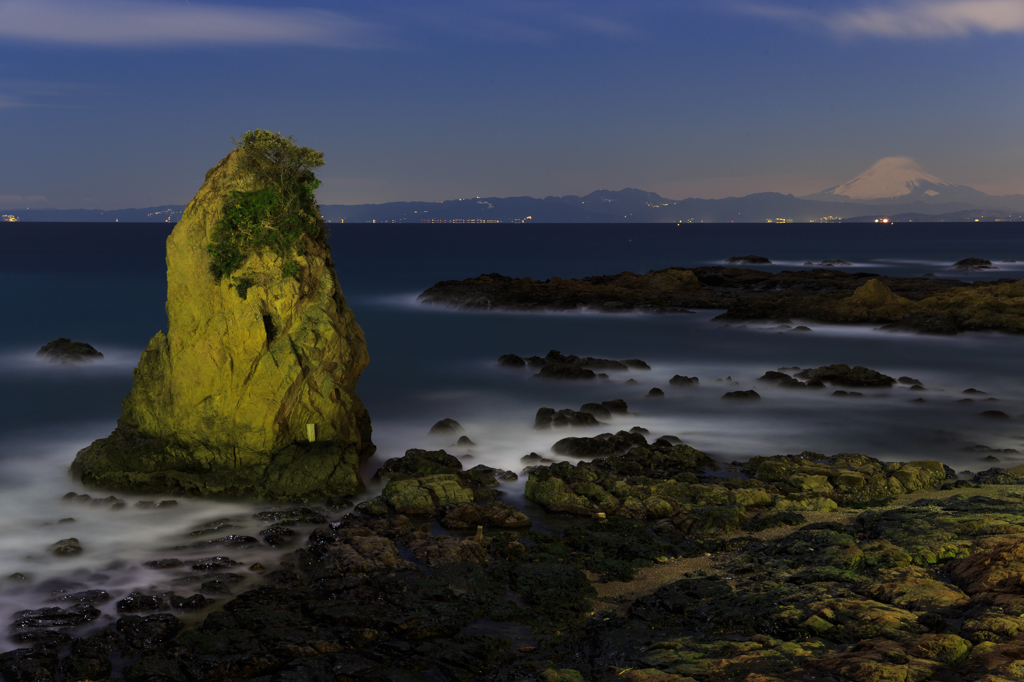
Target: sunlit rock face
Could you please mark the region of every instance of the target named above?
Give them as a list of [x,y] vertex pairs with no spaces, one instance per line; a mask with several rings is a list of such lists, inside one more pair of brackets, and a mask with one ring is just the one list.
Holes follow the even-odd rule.
[[167,240],[169,333],[157,332],[143,353],[115,432],[78,453],[71,472],[91,486],[143,492],[172,492],[195,495],[249,495],[267,499],[307,499],[362,491],[358,463],[373,454],[369,416],[355,393],[358,378],[369,362],[364,336],[342,294],[324,236],[308,238],[293,259],[301,273],[286,277],[281,258],[268,249],[252,254],[239,269],[251,283],[244,291],[229,280],[212,277],[208,246],[232,192],[262,189],[252,175],[240,167],[241,150],[235,150],[207,173],[206,180]]

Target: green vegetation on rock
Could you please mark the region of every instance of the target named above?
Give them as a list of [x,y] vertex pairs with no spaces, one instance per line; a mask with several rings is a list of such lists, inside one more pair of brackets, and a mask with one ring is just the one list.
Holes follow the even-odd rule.
[[[296,253],[305,255],[304,237],[315,239],[320,236],[323,227],[316,204],[314,192],[321,184],[312,171],[324,164],[322,152],[295,145],[292,137],[261,130],[250,130],[235,142],[240,152],[239,169],[252,175],[255,183],[264,185],[258,189],[230,191],[222,218],[217,222],[207,249],[211,257],[210,271],[217,282],[232,275],[255,253],[265,249],[271,250],[283,261],[282,268],[283,275],[297,279],[301,269],[293,257]],[[233,282],[241,298],[246,298],[247,291],[256,281],[251,275],[242,275]]]

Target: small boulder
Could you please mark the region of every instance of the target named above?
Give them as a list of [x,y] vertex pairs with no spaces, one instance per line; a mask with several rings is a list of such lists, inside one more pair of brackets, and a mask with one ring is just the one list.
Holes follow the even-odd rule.
[[586,413],[593,415],[596,419],[611,419],[612,414],[606,407],[598,403],[588,403],[581,406],[580,411]]
[[235,566],[241,563],[227,557],[219,556],[215,556],[201,559],[191,565],[191,570],[199,572],[206,572],[219,570]]
[[143,565],[154,570],[162,570],[178,568],[184,565],[184,562],[175,558],[171,558],[167,559],[162,559],[145,562]]
[[752,254],[744,256],[734,256],[727,259],[725,263],[732,264],[748,264],[768,265],[772,264],[772,261],[766,257]]
[[122,634],[129,645],[137,649],[148,649],[160,644],[171,641],[180,631],[184,625],[177,618],[169,614],[156,614],[148,616],[125,616],[119,619],[116,624],[116,630]]
[[45,358],[54,364],[69,364],[87,362],[103,359],[103,355],[88,343],[80,342],[74,342],[67,338],[62,337],[48,343],[40,348],[36,355]]
[[678,375],[674,375],[669,381],[670,386],[683,387],[695,387],[699,385],[699,380],[697,377],[693,377]]
[[626,401],[619,399],[615,399],[610,401],[602,401],[601,406],[608,410],[612,415],[624,415],[628,414],[628,407]]
[[464,447],[471,447],[476,445],[468,436],[462,435],[456,443],[457,446]]
[[157,595],[147,595],[137,591],[133,591],[126,597],[118,601],[116,607],[118,612],[123,613],[128,613],[149,612],[162,610],[166,608],[166,604],[163,598]]
[[981,271],[995,268],[990,260],[973,257],[969,257],[960,260],[954,263],[951,269],[966,272]]
[[536,453],[531,452],[520,459],[521,463],[531,466],[553,463],[555,461],[548,458],[543,457]]
[[420,449],[411,449],[406,451],[404,457],[388,459],[380,469],[375,473],[374,478],[419,477],[437,474],[457,474],[462,472],[463,468],[458,459],[443,450],[433,451],[427,451]]
[[593,438],[581,437],[572,437],[561,439],[552,446],[552,451],[558,454],[579,457],[592,457],[613,455],[622,453],[634,447],[644,447],[648,444],[643,434],[620,431],[615,434],[603,434]]
[[382,495],[395,510],[402,514],[421,515],[432,515],[437,513],[440,508],[455,504],[468,504],[474,501],[473,491],[461,485],[457,476],[450,474],[440,474],[416,479],[393,480],[384,488]]
[[48,547],[48,551],[55,556],[62,557],[68,557],[77,555],[83,552],[83,550],[78,539],[74,538],[60,540]]
[[721,397],[725,400],[746,401],[760,400],[761,396],[754,390],[747,390],[745,391],[736,391],[728,392]]
[[1002,411],[996,410],[987,410],[980,413],[980,416],[985,417],[991,419],[1010,419],[1009,415]]
[[552,408],[542,407],[538,411],[535,417],[534,429],[544,429],[556,427],[595,426],[599,425],[598,420],[590,413],[581,411],[577,412],[570,409],[556,411]]
[[498,364],[503,367],[518,368],[526,367],[527,363],[524,359],[519,356],[512,354],[507,354],[498,358]]
[[455,419],[445,418],[434,424],[429,431],[429,435],[444,435],[449,434],[464,433],[464,429]]
[[664,398],[665,393],[662,389],[655,387],[648,392],[645,397],[650,398]]
[[548,379],[553,380],[593,380],[597,378],[596,373],[590,369],[576,365],[560,363],[547,363],[541,368],[539,373],[534,375],[534,378]]
[[831,384],[835,386],[849,387],[890,388],[897,381],[893,378],[871,369],[859,365],[852,368],[845,364],[835,364],[806,370],[797,374],[795,378],[807,380],[817,379]]

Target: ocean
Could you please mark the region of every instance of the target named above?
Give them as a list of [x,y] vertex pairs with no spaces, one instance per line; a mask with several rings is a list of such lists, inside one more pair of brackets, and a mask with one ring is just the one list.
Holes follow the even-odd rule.
[[[550,446],[565,435],[589,435],[638,426],[650,430],[650,439],[670,434],[724,462],[783,453],[861,453],[893,462],[935,458],[963,472],[1024,463],[1024,367],[1019,359],[1023,338],[998,333],[940,337],[809,323],[812,333],[794,333],[771,324],[726,325],[713,320],[716,310],[684,315],[456,312],[416,303],[416,295],[437,281],[494,273],[542,280],[722,263],[730,256],[759,254],[775,262],[765,270],[794,269],[829,258],[849,261],[849,271],[964,278],[949,267],[962,257],[990,258],[999,269],[965,276],[970,279],[1024,278],[1024,224],[977,224],[819,225],[330,225],[332,250],[341,287],[366,336],[371,360],[357,391],[370,412],[377,453],[364,467],[365,499],[380,492],[372,473],[386,460],[414,447],[445,449],[469,466],[484,464],[519,473],[529,452],[555,459]],[[95,628],[116,620],[115,602],[131,592],[194,594],[202,579],[189,569],[190,561],[223,553],[239,561],[236,582],[221,581],[221,601],[257,580],[245,567],[257,561],[271,569],[294,560],[288,548],[213,549],[198,543],[230,533],[255,536],[268,525],[252,517],[271,505],[250,502],[177,499],[177,506],[144,509],[135,503],[160,498],[115,493],[126,505],[61,501],[68,491],[104,498],[109,492],[86,491],[66,473],[77,451],[113,430],[140,354],[155,331],[166,328],[164,243],[171,225],[21,223],[0,226],[0,294],[5,303],[0,343],[0,623],[9,623],[16,611],[60,604],[60,597],[93,588],[110,594]],[[793,392],[756,383],[768,369],[853,364],[920,380],[927,391],[863,389],[861,398],[835,398],[830,390]],[[582,356],[644,359],[652,369],[611,374],[609,382],[547,382],[532,378],[532,371],[500,368],[495,360],[503,354],[542,355],[553,349]],[[616,398],[627,400],[631,414],[602,427],[535,432],[534,415],[541,406],[563,409]],[[93,344],[105,360],[81,366],[52,366],[34,357],[40,345],[61,336]],[[559,523],[522,499],[525,477],[501,485],[505,500],[522,506],[540,529]],[[428,437],[430,426],[444,417],[460,421],[475,446],[455,447],[452,437]],[[74,536],[84,550],[73,557],[55,558],[47,547]],[[764,398],[754,405],[720,400],[725,391],[752,388]],[[667,385],[673,374],[699,377],[699,388],[680,389]],[[180,569],[155,570],[143,564],[168,557],[185,561]],[[995,421],[979,415],[996,408],[1012,418]],[[644,397],[653,386],[666,391],[661,400]]]

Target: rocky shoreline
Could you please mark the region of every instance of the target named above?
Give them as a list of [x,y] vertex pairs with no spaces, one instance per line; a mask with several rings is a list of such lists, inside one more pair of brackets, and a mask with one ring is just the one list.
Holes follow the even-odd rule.
[[[387,482],[380,496],[348,509],[340,499],[318,507],[276,508],[256,515],[266,526],[258,538],[234,535],[223,525],[198,530],[211,556],[198,561],[156,556],[146,570],[180,572],[184,594],[131,594],[116,604],[117,620],[101,627],[100,606],[111,597],[102,590],[57,594],[53,605],[16,614],[10,633],[22,648],[0,655],[5,680],[496,680],[769,681],[778,680],[1019,680],[1024,636],[1024,485],[1024,468],[988,470],[965,481],[937,461],[887,463],[861,455],[804,454],[754,458],[744,463],[722,463],[672,438],[647,438],[637,429],[618,433],[617,455],[576,463],[534,464],[525,468],[527,509],[504,502],[501,483],[518,475],[484,466],[469,468],[444,451],[412,450],[385,463],[377,475]],[[246,551],[257,545],[279,549],[279,566],[247,565]],[[232,592],[255,579],[258,586],[231,597]]]
[[797,320],[814,322],[881,325],[888,329],[947,334],[969,331],[1024,332],[1024,281],[1005,280],[969,282],[931,277],[900,278],[822,268],[774,273],[744,268],[715,266],[691,268],[674,267],[638,275],[631,272],[569,280],[556,277],[541,281],[526,277],[517,279],[494,273],[459,281],[451,280],[436,283],[417,297],[421,303],[466,310],[639,312],[662,313],[687,313],[694,309],[723,309],[716,320],[731,321],[767,320],[785,324]]

